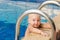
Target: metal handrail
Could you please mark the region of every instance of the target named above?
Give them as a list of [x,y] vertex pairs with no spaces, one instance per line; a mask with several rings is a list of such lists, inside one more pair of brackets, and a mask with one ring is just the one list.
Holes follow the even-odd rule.
[[32,13],[33,12],[43,16],[47,19],[50,24],[52,28],[52,35],[51,39],[54,40],[54,34],[56,30],[55,25],[53,21],[47,14],[42,12],[42,11],[36,9],[32,9],[30,10],[25,11],[20,17],[19,17],[17,21],[16,28],[15,40],[19,40],[19,34],[20,24],[23,18],[27,15]]
[[49,4],[54,4],[60,7],[60,4],[56,1],[46,1],[44,2],[40,5],[39,5],[38,9],[40,10],[45,6]]

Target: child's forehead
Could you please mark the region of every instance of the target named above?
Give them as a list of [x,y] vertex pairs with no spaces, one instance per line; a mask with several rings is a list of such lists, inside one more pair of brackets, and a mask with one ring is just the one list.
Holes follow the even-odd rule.
[[40,16],[39,14],[29,14],[28,17],[35,17],[33,16],[37,17],[41,17]]

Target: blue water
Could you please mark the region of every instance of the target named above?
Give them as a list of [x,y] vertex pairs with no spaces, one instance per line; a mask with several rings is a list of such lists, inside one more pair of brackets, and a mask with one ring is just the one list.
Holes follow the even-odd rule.
[[41,3],[47,0],[10,0],[13,1],[19,1],[30,2]]
[[14,40],[15,32],[15,23],[4,23],[4,21],[0,21],[0,40]]
[[[14,40],[15,38],[15,28],[16,24],[14,23],[5,23],[4,21],[0,21],[0,40]],[[20,37],[23,37],[26,29],[27,28],[26,25],[19,25],[21,26],[20,29]]]
[[[14,40],[15,38],[15,34],[16,24],[18,17],[26,10],[24,9],[23,9],[17,6],[13,5],[9,5],[6,3],[0,3],[0,40]],[[27,28],[27,24],[29,24],[25,22],[27,22],[27,17],[26,17],[21,21],[23,22],[19,25],[21,26],[20,29],[20,33],[19,37],[23,37],[26,29]]]
[[[24,10],[19,7],[15,6],[12,5],[12,6],[5,3],[0,3],[0,40],[14,40],[15,38],[15,31],[16,23],[18,18],[22,13]],[[21,35],[22,36],[25,34]],[[23,30],[25,30],[24,28]],[[22,30],[22,29],[21,28],[21,30]]]
[[[22,15],[23,12],[27,10],[25,9],[23,9],[20,7],[12,5],[7,5],[9,4],[2,2],[4,3],[0,3],[0,40],[14,40],[15,39],[15,35],[16,23],[19,16]],[[28,24],[27,21],[27,16],[21,21],[23,22],[19,25],[21,26],[20,29],[20,33],[19,37],[23,37],[26,30]],[[40,20],[43,22],[47,22],[47,20]],[[51,17],[54,17],[56,15],[53,16],[52,14]],[[26,6],[26,8],[27,8],[27,7]]]

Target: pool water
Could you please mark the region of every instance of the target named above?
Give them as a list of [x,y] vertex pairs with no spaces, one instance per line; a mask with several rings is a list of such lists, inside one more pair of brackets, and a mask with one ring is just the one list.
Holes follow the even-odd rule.
[[[18,18],[24,11],[28,9],[24,9],[16,5],[16,3],[15,2],[5,2],[5,3],[4,2],[0,3],[0,40],[14,40],[15,39],[15,29],[16,29],[16,24]],[[23,37],[25,32],[25,31],[27,27],[26,28],[27,24],[25,24],[27,21],[26,19],[27,19],[27,17],[25,19],[23,19],[22,23],[20,25],[21,27],[20,31],[21,33],[20,33],[20,37]],[[14,5],[11,5],[11,3]],[[22,32],[21,30],[23,30]],[[10,4],[9,3],[10,3]],[[15,3],[15,4],[14,3]],[[24,6],[25,7],[25,6]],[[26,21],[25,20],[26,20]]]

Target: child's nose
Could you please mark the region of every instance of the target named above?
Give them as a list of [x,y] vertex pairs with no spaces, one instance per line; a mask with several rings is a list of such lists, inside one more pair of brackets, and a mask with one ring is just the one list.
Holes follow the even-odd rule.
[[35,24],[38,24],[37,20],[36,22],[35,20]]

